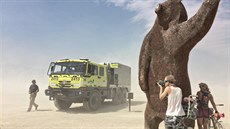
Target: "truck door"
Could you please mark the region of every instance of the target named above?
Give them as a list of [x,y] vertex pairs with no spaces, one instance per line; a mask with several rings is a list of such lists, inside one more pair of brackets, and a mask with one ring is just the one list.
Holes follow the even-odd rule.
[[90,75],[91,76],[86,79],[87,85],[93,87],[98,86],[98,66],[97,66],[93,64],[89,64],[89,67],[88,72]]
[[99,86],[103,87],[107,87],[107,80],[105,79],[107,79],[106,75],[106,71],[105,67],[101,66],[99,68],[99,77],[98,75]]

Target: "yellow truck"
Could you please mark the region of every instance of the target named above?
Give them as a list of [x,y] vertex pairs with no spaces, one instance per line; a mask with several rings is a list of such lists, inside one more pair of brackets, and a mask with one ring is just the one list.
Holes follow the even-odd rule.
[[51,62],[48,72],[49,80],[49,84],[48,89],[45,90],[45,95],[49,96],[49,100],[54,100],[54,105],[60,110],[64,110],[69,108],[72,103],[83,103],[83,107],[88,110],[97,110],[105,99],[111,99],[114,104],[118,104],[125,103],[127,99],[127,94],[131,89],[131,67],[118,63],[107,63],[101,64],[92,62],[87,59],[72,60],[68,59],[63,59],[55,62]]

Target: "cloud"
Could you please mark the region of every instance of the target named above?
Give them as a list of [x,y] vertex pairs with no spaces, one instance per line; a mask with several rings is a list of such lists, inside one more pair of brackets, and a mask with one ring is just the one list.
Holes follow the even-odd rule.
[[[154,10],[158,3],[161,3],[165,0],[106,0],[106,3],[113,4],[117,7],[120,7],[126,9],[131,12],[135,12],[137,14],[133,17],[133,21],[140,22],[138,21],[142,21],[146,22],[146,26],[149,27],[149,23],[150,24],[152,25],[154,18],[155,13]],[[201,1],[193,0],[184,1],[186,0],[182,1],[182,2],[185,6],[188,12],[189,17],[193,16],[201,5],[202,4]],[[217,15],[224,16],[225,18],[228,16],[230,16],[230,9],[228,8],[229,2],[226,0],[222,0],[220,4],[219,11],[218,9],[219,14]],[[148,29],[150,28],[146,28]]]
[[127,10],[131,12],[135,12],[136,13],[134,17],[133,16],[133,21],[136,22],[144,21],[145,23],[145,28],[149,30],[151,28],[153,20],[154,20],[154,10],[156,5],[160,0],[156,1],[150,0],[144,0],[146,1],[138,0],[107,0],[106,2],[110,4],[114,4],[116,7],[120,7]]
[[110,3],[111,3],[118,7],[122,7],[125,6],[128,1],[126,0],[108,0],[105,2]]
[[[209,52],[213,52],[216,54],[220,54],[220,56],[224,56],[223,55],[227,56],[227,51],[229,51],[225,48],[229,48],[229,44],[230,43],[226,42],[230,40],[229,32],[230,20],[229,15],[230,17],[230,11],[229,7],[230,3],[228,0],[221,0],[219,8],[214,23],[210,31],[203,40],[198,44],[196,49],[203,50],[208,50]],[[162,3],[164,1],[162,0],[107,0],[106,3],[113,4],[114,6],[122,8],[127,10],[128,11],[136,13],[133,17],[133,22],[144,22],[146,30],[146,33],[151,28],[153,24],[156,17],[156,15],[154,11],[158,3]],[[188,13],[189,18],[193,16],[197,11],[201,5],[201,1],[195,0],[183,0],[182,2],[185,6]],[[216,47],[220,47],[217,49],[224,49],[223,53],[215,51]],[[201,42],[206,42],[209,44],[207,45],[204,43]]]
[[[205,80],[214,86],[218,85],[219,86],[224,86],[228,83],[229,87],[229,82],[226,82],[227,68],[229,71],[229,58],[230,42],[229,44],[230,37],[229,33],[230,21],[230,10],[229,8],[230,4],[229,0],[221,0],[216,17],[212,26],[210,30],[206,36],[195,46],[190,55],[189,72],[192,85],[196,85],[200,80]],[[150,29],[154,23],[156,16],[154,11],[157,4],[162,2],[165,0],[124,0],[120,1],[112,0],[107,0],[106,3],[108,3],[110,6],[113,5],[131,12],[135,14],[132,18],[132,22],[141,22],[145,24],[146,34]],[[201,5],[203,1],[199,0],[183,0],[182,2],[187,10],[189,18],[193,16],[197,12]],[[215,77],[211,73],[215,73]],[[134,72],[137,72],[136,68]]]

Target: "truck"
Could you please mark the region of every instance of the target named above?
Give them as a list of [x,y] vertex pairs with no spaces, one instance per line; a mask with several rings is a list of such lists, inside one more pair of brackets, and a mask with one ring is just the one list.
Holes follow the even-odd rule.
[[92,110],[90,111],[97,110],[101,105],[106,98],[112,100],[112,103],[117,104],[125,103],[127,100],[127,94],[131,89],[131,67],[124,65],[120,63],[104,63],[102,64],[93,62],[88,59],[62,59],[54,62],[51,62],[47,74],[49,77],[49,81],[48,87],[45,91],[46,96],[49,96],[49,100],[53,101],[56,108],[60,110],[65,110],[69,108],[73,103],[83,103],[83,107],[87,110]]

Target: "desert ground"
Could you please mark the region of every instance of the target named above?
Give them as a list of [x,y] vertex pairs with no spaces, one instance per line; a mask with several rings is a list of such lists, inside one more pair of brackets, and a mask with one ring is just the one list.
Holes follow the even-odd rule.
[[[91,112],[84,110],[82,104],[77,103],[72,105],[69,110],[61,111],[57,110],[52,101],[48,101],[48,97],[45,96],[43,91],[40,91],[37,97],[36,102],[39,106],[37,111],[33,110],[30,112],[26,112],[29,102],[29,95],[25,92],[26,93],[18,92],[20,93],[12,92],[2,92],[1,109],[1,122],[0,129],[144,129],[144,112],[146,103],[145,99],[140,100],[141,97],[137,97],[132,100],[131,105],[131,112],[127,103],[119,105],[114,105],[109,101],[105,101],[102,105],[99,110]],[[160,126],[160,129],[164,129],[163,121]],[[226,124],[227,119],[223,122]],[[227,124],[225,129],[228,129]]]
[[57,110],[52,101],[48,101],[48,97],[44,96],[44,94],[39,92],[37,97],[36,102],[39,106],[37,111],[33,110],[30,112],[26,112],[28,105],[29,99],[28,101],[29,94],[23,94],[12,97],[10,94],[3,96],[2,114],[2,118],[1,129],[128,129],[126,128],[138,129],[143,128],[143,122],[144,124],[143,112],[145,107],[146,101],[132,101],[132,105],[130,113],[129,110],[128,103],[123,104],[119,105],[114,105],[109,101],[105,101],[102,105],[99,110],[93,112],[84,110],[82,104],[77,103],[72,105],[69,110],[61,111]]

